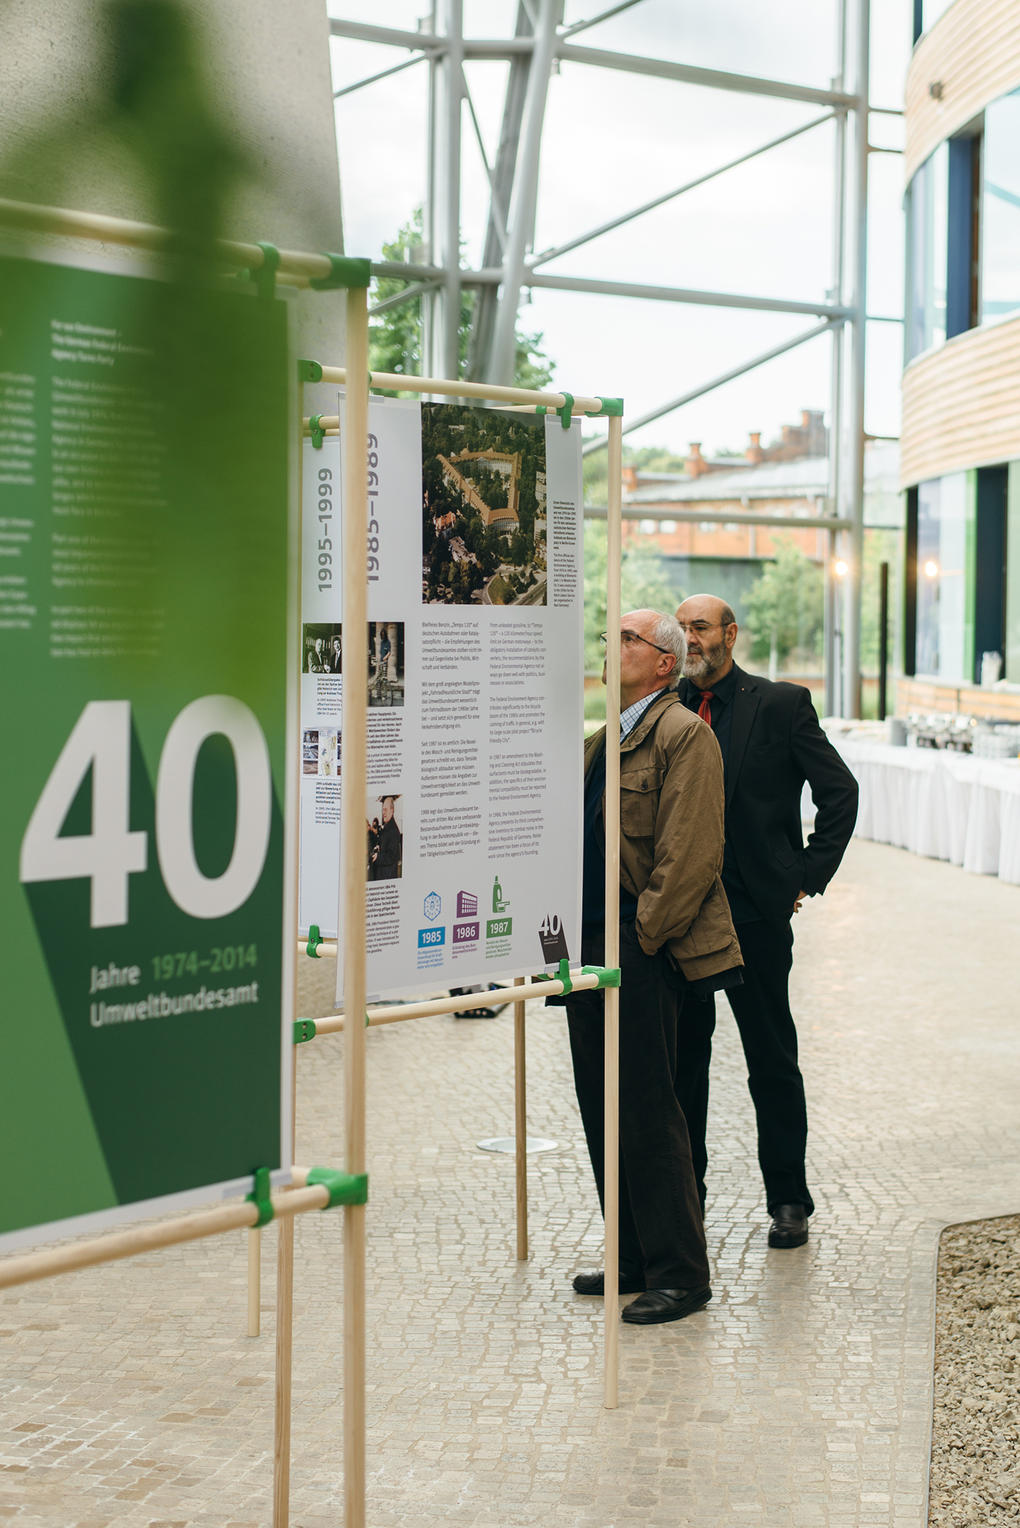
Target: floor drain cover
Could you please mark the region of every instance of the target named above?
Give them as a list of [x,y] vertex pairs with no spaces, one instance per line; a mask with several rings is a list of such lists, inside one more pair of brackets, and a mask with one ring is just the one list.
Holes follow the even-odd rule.
[[[500,1137],[480,1140],[477,1144],[478,1148],[484,1151],[506,1153],[514,1153],[516,1148],[516,1137]],[[526,1154],[532,1154],[556,1149],[558,1143],[551,1139],[539,1137],[526,1137]]]

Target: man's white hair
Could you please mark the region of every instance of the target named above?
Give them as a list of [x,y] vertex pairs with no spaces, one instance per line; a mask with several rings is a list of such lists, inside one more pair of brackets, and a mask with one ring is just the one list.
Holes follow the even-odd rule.
[[675,663],[670,682],[671,686],[675,686],[681,676],[686,656],[686,641],[684,633],[675,617],[667,614],[659,616],[652,630],[652,640],[657,646],[674,655]]

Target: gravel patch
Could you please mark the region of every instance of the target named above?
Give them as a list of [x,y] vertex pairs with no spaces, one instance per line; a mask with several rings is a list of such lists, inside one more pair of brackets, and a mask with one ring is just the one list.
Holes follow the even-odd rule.
[[1020,1522],[1020,1215],[948,1227],[940,1241],[937,1282],[933,1433],[929,1515],[929,1528],[1000,1528]]

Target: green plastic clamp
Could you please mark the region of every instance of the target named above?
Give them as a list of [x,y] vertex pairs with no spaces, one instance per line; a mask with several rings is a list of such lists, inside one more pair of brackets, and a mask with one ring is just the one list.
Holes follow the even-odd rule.
[[270,1176],[270,1171],[268,1167],[260,1167],[254,1171],[254,1189],[245,1198],[256,1205],[258,1212],[258,1217],[254,1224],[259,1228],[274,1219],[274,1210],[271,1199]]
[[322,1185],[328,1189],[330,1198],[324,1209],[345,1205],[366,1204],[368,1199],[368,1174],[347,1174],[335,1169],[323,1167],[314,1167],[308,1173],[306,1181],[307,1186]]
[[311,359],[301,358],[298,362],[298,377],[301,382],[317,383],[322,381],[323,370],[321,364]]
[[621,986],[621,973],[619,968],[606,968],[590,965],[581,967],[583,974],[597,974],[599,978],[598,989]]
[[321,423],[322,414],[316,414],[309,417],[309,429],[311,441],[313,449],[321,450],[323,445],[324,433]]
[[570,977],[569,970],[569,962],[566,958],[562,958],[554,978],[562,982],[563,986],[563,995],[570,993],[573,989],[573,984]]
[[300,1044],[315,1038],[317,1034],[317,1029],[314,1019],[303,1018],[295,1020],[293,1026],[293,1044]]
[[314,924],[310,924],[306,952],[310,958],[319,958],[318,953],[318,947],[323,941],[319,926]]
[[368,259],[348,257],[324,251],[324,257],[330,262],[331,270],[329,276],[310,280],[309,285],[316,290],[328,290],[360,288],[368,288],[371,282],[371,264]]
[[539,415],[554,413],[559,416],[564,429],[569,429],[572,421],[572,412],[575,401],[573,395],[564,391],[562,395],[566,402],[559,408],[542,405],[537,405],[535,411]]
[[624,400],[620,398],[604,398],[600,399],[602,407],[598,410],[591,413],[586,417],[603,417],[607,416],[622,417],[624,410]]
[[257,241],[264,257],[261,266],[251,271],[251,278],[255,284],[258,295],[261,299],[271,300],[275,297],[276,274],[280,264],[280,253],[277,247],[267,242]]

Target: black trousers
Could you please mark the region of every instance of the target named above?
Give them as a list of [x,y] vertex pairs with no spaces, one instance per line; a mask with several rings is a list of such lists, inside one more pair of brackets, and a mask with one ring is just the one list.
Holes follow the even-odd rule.
[[[620,1053],[620,1273],[643,1278],[647,1288],[702,1288],[710,1282],[706,1245],[686,1123],[674,1089],[679,996],[663,955],[647,956],[640,949],[632,922],[621,924]],[[604,1211],[604,993],[598,990],[574,992],[565,999],[577,1096],[599,1197]],[[582,939],[582,964],[603,964],[602,932]]]
[[[739,1030],[748,1071],[748,1086],[756,1113],[759,1163],[770,1213],[779,1204],[800,1203],[810,1216],[814,1208],[806,1180],[807,1115],[803,1079],[799,1068],[797,1035],[789,1003],[788,987],[794,937],[789,922],[774,923],[763,920],[735,925],[744,961],[743,985],[726,991]],[[715,1026],[714,998],[688,999],[681,1016],[678,1034],[677,1096],[688,1123],[695,1172],[702,1206],[705,1200],[706,1138],[712,1034]]]

